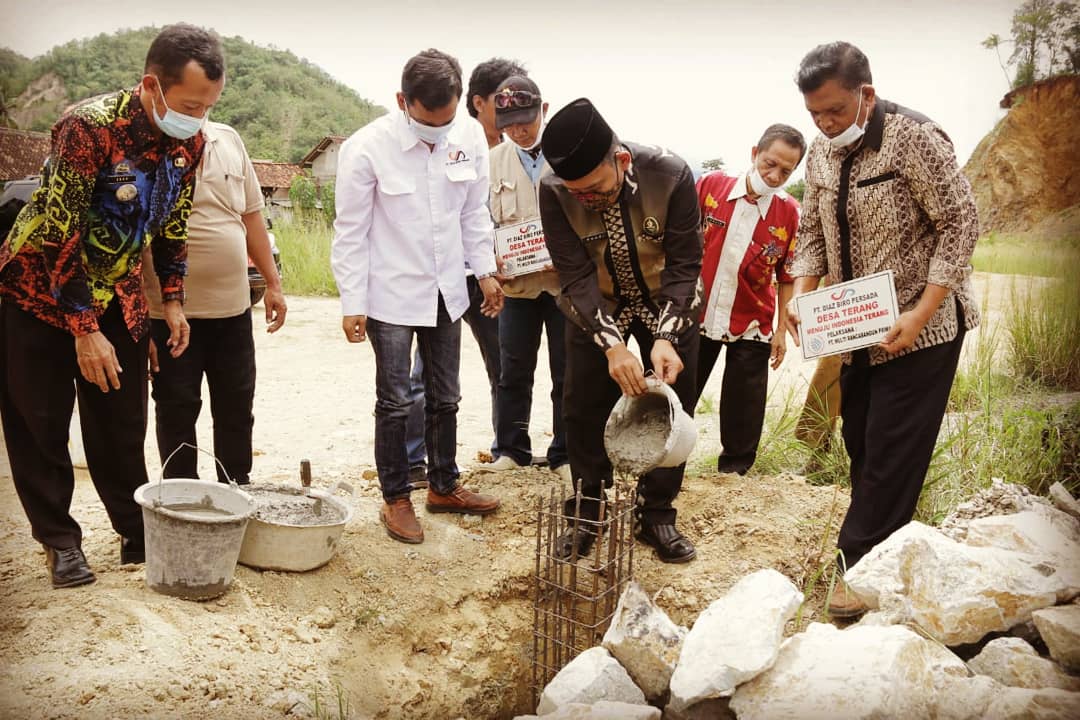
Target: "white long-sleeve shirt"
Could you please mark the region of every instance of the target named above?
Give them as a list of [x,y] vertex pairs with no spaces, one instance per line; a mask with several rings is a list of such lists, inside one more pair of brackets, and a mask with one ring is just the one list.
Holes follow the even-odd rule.
[[357,131],[340,147],[336,183],[336,218],[331,263],[341,298],[343,315],[363,315],[392,324],[435,327],[438,293],[442,294],[450,318],[457,321],[469,306],[466,282],[466,260],[477,276],[495,272],[493,225],[486,204],[489,188],[489,163],[486,139],[479,122],[457,122],[445,141],[431,150],[413,134],[403,112],[391,112]]

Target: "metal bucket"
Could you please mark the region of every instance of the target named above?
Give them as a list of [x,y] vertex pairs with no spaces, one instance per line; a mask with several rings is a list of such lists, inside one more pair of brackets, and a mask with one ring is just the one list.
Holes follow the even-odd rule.
[[156,592],[191,600],[207,600],[221,595],[231,584],[247,523],[255,508],[254,498],[230,484],[194,479],[160,479],[136,488],[134,499],[142,507],[146,558],[145,579],[147,586]]
[[[312,488],[298,488],[285,485],[249,488],[256,503],[256,514],[248,523],[239,555],[239,562],[247,566],[263,569],[298,572],[308,571],[325,565],[333,556],[345,527],[353,515],[352,503],[334,496],[334,492],[340,489],[353,496],[354,490],[348,483],[338,482],[329,491]],[[301,524],[258,518],[258,508],[264,501],[264,496],[278,495],[288,498],[307,497],[320,501],[333,511],[334,520],[330,522]]]
[[[685,412],[677,395],[670,386],[656,378],[646,378],[648,389],[638,397],[622,396],[609,414],[604,433],[605,450],[615,470],[640,475],[658,467],[676,467],[686,462],[696,442],[697,430],[692,417]],[[652,422],[662,417],[663,422]]]

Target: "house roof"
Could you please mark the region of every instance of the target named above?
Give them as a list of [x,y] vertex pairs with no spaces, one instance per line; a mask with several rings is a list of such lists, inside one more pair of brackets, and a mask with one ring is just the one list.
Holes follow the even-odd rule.
[[267,188],[289,188],[294,178],[302,173],[301,167],[297,164],[257,160],[253,160],[252,164],[259,180],[260,187]]
[[334,144],[339,144],[348,138],[342,135],[329,135],[320,140],[316,145],[301,161],[301,166],[304,167],[310,166],[318,156],[325,152],[327,148]]
[[10,129],[0,127],[0,182],[16,179],[39,174],[43,163],[50,151],[50,135],[45,133]]

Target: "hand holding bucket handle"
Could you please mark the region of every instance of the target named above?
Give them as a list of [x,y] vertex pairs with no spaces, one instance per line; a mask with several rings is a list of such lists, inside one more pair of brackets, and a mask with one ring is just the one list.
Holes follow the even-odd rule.
[[158,499],[154,502],[160,504],[161,490],[161,483],[164,479],[164,472],[169,463],[178,452],[185,447],[207,455],[215,461],[222,471],[223,475],[229,479],[229,486],[237,490],[239,486],[234,479],[230,477],[223,463],[212,453],[186,442],[182,442],[168,455],[162,465],[161,472],[158,479]]

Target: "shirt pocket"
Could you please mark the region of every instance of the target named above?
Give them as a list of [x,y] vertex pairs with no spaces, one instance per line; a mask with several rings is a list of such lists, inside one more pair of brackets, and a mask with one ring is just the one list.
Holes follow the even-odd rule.
[[502,180],[498,185],[493,185],[492,189],[491,212],[496,222],[501,224],[515,221],[518,215],[517,200],[514,183],[510,183]]
[[246,197],[246,176],[242,173],[238,173],[228,170],[224,173],[223,188],[224,199],[229,209],[239,215],[244,215],[247,206]]
[[400,175],[389,175],[385,177],[377,177],[377,204],[382,207],[390,221],[411,222],[418,220],[420,215],[416,193],[416,182],[414,178]]
[[470,185],[477,180],[478,176],[476,169],[471,163],[454,163],[446,165],[446,175],[448,179],[446,197],[446,210],[451,213],[459,212],[463,209]]

